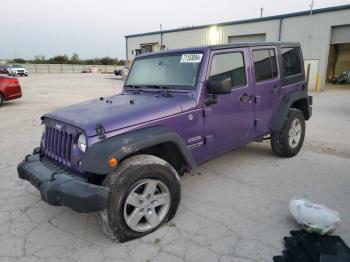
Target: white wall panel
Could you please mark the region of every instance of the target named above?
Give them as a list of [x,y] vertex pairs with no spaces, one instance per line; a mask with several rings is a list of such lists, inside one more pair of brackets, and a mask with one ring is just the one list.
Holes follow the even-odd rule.
[[[167,49],[172,49],[199,46],[214,44],[224,44],[228,42],[230,36],[241,36],[257,34],[266,34],[266,41],[279,41],[280,24],[282,25],[281,32],[281,41],[287,41],[300,42],[302,47],[304,58],[309,60],[314,59],[319,60],[319,68],[321,75],[322,89],[325,81],[328,61],[328,57],[331,38],[332,27],[342,25],[350,25],[350,9],[343,10],[339,10],[300,16],[286,17],[282,19],[282,24],[279,18],[271,20],[256,21],[237,24],[213,26],[209,27],[193,29],[194,30],[175,31],[163,33],[163,43]],[[140,48],[140,43],[149,43],[156,42],[160,43],[160,34],[156,33],[151,35],[137,36],[128,38],[128,54],[129,58],[133,59],[132,50]]]

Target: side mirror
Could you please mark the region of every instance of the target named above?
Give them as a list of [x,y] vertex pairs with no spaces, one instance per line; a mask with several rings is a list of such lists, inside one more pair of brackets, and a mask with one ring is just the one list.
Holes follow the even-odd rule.
[[211,79],[209,79],[207,83],[207,87],[209,95],[210,94],[215,94],[213,95],[220,94],[227,94],[231,93],[231,87],[232,89],[231,82],[231,78],[226,78],[224,79],[217,80]]

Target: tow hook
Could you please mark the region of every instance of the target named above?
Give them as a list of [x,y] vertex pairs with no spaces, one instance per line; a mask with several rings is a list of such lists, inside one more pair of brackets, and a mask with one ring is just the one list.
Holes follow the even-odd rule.
[[25,161],[28,162],[29,161],[28,158],[32,155],[26,155],[25,157]]
[[33,149],[33,153],[34,155],[42,153],[41,152],[41,148],[39,147],[37,147]]
[[55,172],[51,174],[51,179],[50,180],[51,182],[56,180],[55,177],[56,174],[57,176],[57,172]]

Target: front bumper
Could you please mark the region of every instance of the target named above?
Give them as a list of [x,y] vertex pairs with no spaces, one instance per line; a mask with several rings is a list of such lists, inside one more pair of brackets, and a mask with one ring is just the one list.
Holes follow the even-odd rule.
[[21,76],[26,75],[29,74],[25,71],[11,71],[10,70],[9,75],[23,75]]
[[94,212],[102,209],[106,207],[109,193],[109,188],[88,183],[82,179],[69,173],[63,169],[59,170],[52,165],[44,164],[44,162],[40,160],[39,153],[28,156],[17,167],[19,178],[28,181],[40,191],[41,197],[44,201],[51,205],[58,206],[65,206],[81,213]]

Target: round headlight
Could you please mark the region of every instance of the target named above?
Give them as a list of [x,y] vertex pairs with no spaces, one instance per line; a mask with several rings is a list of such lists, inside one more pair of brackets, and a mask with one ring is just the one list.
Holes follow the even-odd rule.
[[78,140],[78,146],[81,152],[84,153],[85,153],[87,146],[87,142],[86,138],[84,134],[80,134],[82,135],[79,135]]

